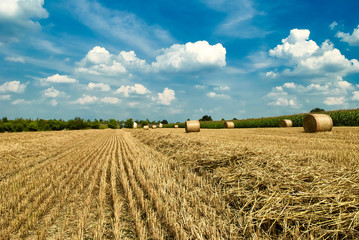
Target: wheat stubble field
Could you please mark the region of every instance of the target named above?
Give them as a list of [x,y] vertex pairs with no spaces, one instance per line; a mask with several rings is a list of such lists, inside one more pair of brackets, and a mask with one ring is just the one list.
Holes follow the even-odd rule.
[[307,239],[357,239],[359,235],[359,128],[348,128],[340,127],[328,133],[305,134],[302,128],[242,129],[204,130],[199,133],[185,134],[183,129],[164,129],[94,130],[0,134],[0,239],[7,239]]

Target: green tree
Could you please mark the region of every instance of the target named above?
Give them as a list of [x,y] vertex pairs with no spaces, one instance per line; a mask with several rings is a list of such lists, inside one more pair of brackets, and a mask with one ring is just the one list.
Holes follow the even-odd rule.
[[33,121],[29,123],[27,127],[29,131],[38,131],[39,130],[38,126],[37,121]]
[[198,120],[200,121],[213,121],[211,116],[205,115],[200,119]]
[[118,128],[118,124],[116,120],[114,119],[109,119],[108,126],[109,128],[116,129]]
[[126,120],[125,123],[125,127],[128,128],[133,128],[133,122],[134,122],[132,118],[130,118]]
[[321,108],[317,108],[319,107],[313,109],[309,112],[311,113],[315,113],[324,112],[325,110]]
[[164,124],[168,124],[168,121],[166,120],[162,120],[161,123]]

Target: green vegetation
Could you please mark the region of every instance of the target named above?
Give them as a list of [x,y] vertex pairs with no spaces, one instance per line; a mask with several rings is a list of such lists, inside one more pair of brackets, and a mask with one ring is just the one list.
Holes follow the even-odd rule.
[[[235,124],[235,128],[244,128],[275,127],[279,127],[279,121],[283,119],[290,119],[293,123],[293,127],[299,127],[303,126],[303,120],[307,113],[303,113],[301,114],[287,115],[274,117],[262,118],[251,119],[237,120],[232,120]],[[346,110],[324,111],[325,112],[319,111],[322,113],[330,115],[333,120],[334,126],[359,126],[359,109],[352,109],[350,110]],[[201,128],[212,128],[210,129],[223,128],[224,126],[224,120],[220,121],[201,121],[200,124]],[[185,123],[174,123],[165,125],[162,127],[173,128],[177,124],[181,128],[185,127]]]

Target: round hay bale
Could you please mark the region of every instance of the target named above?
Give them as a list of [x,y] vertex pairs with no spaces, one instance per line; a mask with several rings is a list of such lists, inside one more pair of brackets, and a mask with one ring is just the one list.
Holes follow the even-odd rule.
[[232,122],[226,121],[224,124],[224,128],[234,128],[235,127],[234,122]]
[[156,125],[152,125],[152,129],[156,129]]
[[332,119],[329,115],[325,114],[309,114],[307,115],[306,115],[303,121],[303,125],[305,132],[311,133],[318,132],[331,131],[333,127],[333,123]]
[[161,122],[159,125],[159,128],[162,128],[163,126],[163,124]]
[[186,121],[185,123],[185,127],[186,133],[193,132],[200,132],[200,122],[197,120],[189,120],[191,121]]
[[174,125],[174,128],[178,128],[178,125]]
[[282,127],[292,127],[293,125],[292,121],[289,119],[282,119],[281,121],[280,119],[279,126]]
[[145,125],[147,126],[143,126],[144,131],[145,130],[149,130],[149,126]]
[[133,128],[137,128],[137,123],[135,122],[133,122]]

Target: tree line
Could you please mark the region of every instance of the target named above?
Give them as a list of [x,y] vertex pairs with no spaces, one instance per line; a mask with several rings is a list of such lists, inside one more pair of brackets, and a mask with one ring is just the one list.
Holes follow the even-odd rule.
[[[92,121],[90,119],[86,120],[79,117],[76,117],[67,121],[60,119],[59,120],[55,119],[46,120],[44,119],[31,119],[17,118],[14,120],[10,120],[6,117],[3,117],[0,121],[0,132],[12,132],[35,131],[52,131],[69,130],[92,129],[101,129],[110,128],[115,129],[123,127],[128,128],[132,128],[134,122],[132,118],[125,120],[120,121],[113,119],[106,120],[100,119],[96,119]],[[151,121],[147,119],[145,120],[136,120],[136,122],[143,125],[163,123],[164,124],[168,124],[167,120],[159,121]]]

